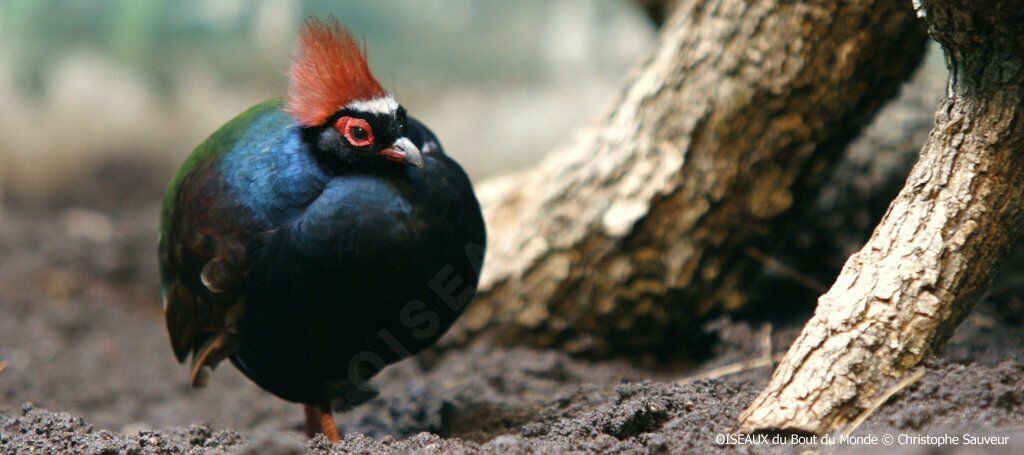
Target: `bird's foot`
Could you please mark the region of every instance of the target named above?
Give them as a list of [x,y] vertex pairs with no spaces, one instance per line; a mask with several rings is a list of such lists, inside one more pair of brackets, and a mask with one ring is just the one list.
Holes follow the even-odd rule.
[[329,404],[326,404],[319,407],[320,414],[320,425],[323,430],[323,433],[331,443],[341,442],[341,439],[334,420],[333,412]]
[[375,398],[379,395],[378,391],[366,385],[359,387],[344,382],[344,385],[335,384],[326,395],[335,397],[333,402],[336,406],[332,409],[331,400],[326,400],[318,406],[304,405],[307,437],[312,438],[321,433],[325,435],[330,442],[340,442],[340,437],[333,416],[333,410],[344,412]]
[[319,406],[304,405],[304,409],[306,421],[306,433],[307,437],[311,438],[315,437],[318,433],[324,434],[329,441],[333,443],[340,442],[341,439],[334,420],[332,411],[329,404],[324,404]]
[[311,439],[316,436],[316,434],[323,432],[320,422],[320,415],[316,407],[308,405],[303,405],[305,417],[305,428],[306,436]]

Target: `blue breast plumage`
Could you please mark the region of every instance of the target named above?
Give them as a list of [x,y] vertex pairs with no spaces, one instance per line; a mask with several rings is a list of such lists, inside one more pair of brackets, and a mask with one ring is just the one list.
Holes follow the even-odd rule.
[[160,255],[169,329],[178,358],[204,356],[197,369],[226,357],[263,388],[287,400],[313,404],[351,391],[386,365],[428,347],[450,327],[474,293],[482,261],[485,238],[483,220],[469,181],[462,169],[442,151],[435,136],[420,123],[409,118],[408,137],[423,153],[424,166],[365,166],[330,172],[317,162],[301,136],[301,127],[282,111],[279,101],[257,106],[226,125],[200,146],[175,178],[164,205]]

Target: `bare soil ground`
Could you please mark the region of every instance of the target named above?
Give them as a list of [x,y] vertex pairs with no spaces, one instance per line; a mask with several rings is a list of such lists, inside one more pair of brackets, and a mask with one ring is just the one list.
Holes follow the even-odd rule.
[[[706,323],[710,355],[697,361],[632,359],[593,361],[574,359],[560,352],[479,344],[422,355],[389,368],[375,380],[382,396],[338,418],[345,441],[335,446],[320,438],[308,442],[301,434],[301,409],[263,392],[227,364],[214,373],[207,389],[189,389],[186,368],[174,362],[163,324],[156,283],[155,246],[158,192],[166,175],[143,178],[140,170],[114,167],[101,167],[96,185],[69,194],[46,209],[10,208],[0,213],[0,453],[302,453],[531,453],[572,452],[645,453],[777,453],[874,451],[1024,453],[1024,330],[1019,293],[1024,267],[1011,264],[988,301],[966,321],[943,352],[926,363],[922,380],[899,392],[854,432],[854,436],[916,434],[991,435],[1009,438],[1003,446],[821,446],[723,444],[717,436],[731,432],[737,416],[767,382],[769,368],[695,381],[679,381],[733,362],[764,357],[767,349],[781,353],[797,334],[810,306],[785,303],[794,300],[808,301],[806,295],[777,294],[767,305],[775,317],[722,317]],[[840,204],[844,218],[814,215],[816,224],[794,242],[816,252],[823,232],[832,237],[829,256],[834,263],[820,271],[823,282],[862,239],[889,197],[878,188],[896,188],[927,131],[935,99],[908,91],[853,148],[838,171],[844,183],[823,192],[822,213],[835,213]],[[799,250],[791,257],[779,256],[806,271]],[[862,192],[871,204],[851,204]],[[917,81],[931,94],[936,87]]]
[[[645,366],[622,360],[582,361],[554,351],[476,345],[409,360],[386,370],[377,380],[381,397],[338,418],[346,441],[333,448],[323,440],[304,441],[300,408],[264,393],[228,365],[217,370],[206,390],[188,388],[185,368],[175,363],[167,342],[156,291],[152,231],[156,208],[118,210],[109,215],[77,209],[38,213],[7,211],[0,229],[0,355],[9,365],[0,375],[0,451],[163,452],[247,452],[251,453],[324,452],[656,452],[705,451],[790,453],[800,450],[794,446],[733,446],[716,443],[716,436],[730,431],[737,415],[767,381],[768,369],[686,383],[676,381],[719,365],[764,356],[765,325],[722,318],[705,325],[717,337],[711,357],[693,369],[684,364]],[[898,394],[854,434],[961,433],[1009,435],[1017,451],[1024,448],[1024,328],[1003,321],[999,312],[986,305],[967,321],[942,356],[928,363],[923,380]],[[799,330],[799,319],[773,329],[770,343],[779,351]]]

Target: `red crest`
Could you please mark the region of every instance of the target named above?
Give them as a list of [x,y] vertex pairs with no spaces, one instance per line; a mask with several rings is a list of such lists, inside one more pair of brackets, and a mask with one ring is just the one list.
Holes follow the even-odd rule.
[[298,48],[295,53],[289,74],[288,100],[284,110],[305,126],[321,125],[340,108],[354,101],[367,100],[386,96],[386,92],[371,73],[365,56],[358,42],[333,17],[325,22],[311,17],[307,20],[300,31]]

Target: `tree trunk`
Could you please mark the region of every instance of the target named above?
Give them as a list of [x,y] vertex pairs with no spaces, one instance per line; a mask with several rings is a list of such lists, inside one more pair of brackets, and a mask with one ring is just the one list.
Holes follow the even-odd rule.
[[633,73],[609,114],[548,156],[536,169],[486,183],[478,189],[489,227],[488,256],[477,302],[470,306],[453,338],[485,334],[503,342],[557,345],[572,352],[599,355],[628,350],[679,350],[687,322],[716,311],[743,307],[742,276],[751,263],[744,250],[750,242],[771,236],[788,210],[813,194],[813,188],[847,143],[894,92],[919,61],[926,39],[923,26],[904,1],[682,0],[662,29],[656,48]]
[[823,433],[841,428],[858,416],[896,380],[917,366],[924,356],[940,347],[981,297],[1018,234],[1024,211],[1024,132],[1024,41],[1019,34],[1024,28],[1024,0],[958,2],[951,0],[917,1],[919,14],[926,17],[930,35],[943,45],[950,73],[947,97],[937,110],[934,128],[907,182],[862,250],[850,257],[835,284],[819,301],[818,309],[775,373],[768,387],[740,418],[741,431],[774,430]]

